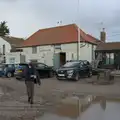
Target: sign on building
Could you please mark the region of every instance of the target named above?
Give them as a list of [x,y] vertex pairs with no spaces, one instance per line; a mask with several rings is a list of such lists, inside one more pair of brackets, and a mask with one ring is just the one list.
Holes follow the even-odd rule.
[[57,49],[61,50],[61,45],[56,45],[54,46],[56,50]]

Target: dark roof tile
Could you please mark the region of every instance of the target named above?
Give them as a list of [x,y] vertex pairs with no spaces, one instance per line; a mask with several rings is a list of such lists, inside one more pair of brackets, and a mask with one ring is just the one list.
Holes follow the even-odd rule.
[[2,38],[10,44],[12,48],[13,47],[14,48],[15,47],[19,47],[23,44],[24,40],[25,39],[15,37],[7,36],[3,37],[0,38]]
[[120,50],[120,42],[109,42],[107,43],[101,43],[97,46],[96,51],[110,50]]

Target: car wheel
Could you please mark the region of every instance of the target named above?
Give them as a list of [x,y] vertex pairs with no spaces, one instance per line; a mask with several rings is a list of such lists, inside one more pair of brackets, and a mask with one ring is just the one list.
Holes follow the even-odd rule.
[[54,72],[50,71],[48,76],[51,78],[52,76],[53,78],[53,73]]
[[57,78],[57,80],[61,81],[60,80],[62,79]]
[[77,73],[75,77],[75,81],[79,81],[79,74]]
[[20,80],[20,78],[16,77],[16,80]]
[[61,79],[56,75],[55,76],[57,80],[59,80]]
[[88,77],[92,77],[92,71],[89,71],[88,76]]
[[10,72],[8,72],[7,75],[8,78],[12,77],[12,73]]

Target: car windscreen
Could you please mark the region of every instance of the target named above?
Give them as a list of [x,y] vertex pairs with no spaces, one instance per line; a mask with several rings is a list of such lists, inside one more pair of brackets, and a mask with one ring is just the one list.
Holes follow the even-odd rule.
[[75,67],[79,66],[79,62],[68,62],[64,65],[62,66],[64,67]]
[[20,64],[15,68],[18,69],[23,69],[28,65],[26,64]]

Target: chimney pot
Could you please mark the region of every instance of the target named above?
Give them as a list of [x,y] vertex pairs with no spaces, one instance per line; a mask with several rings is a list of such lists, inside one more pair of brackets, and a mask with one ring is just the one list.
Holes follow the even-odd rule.
[[100,40],[103,42],[107,41],[106,40],[106,34],[105,29],[104,27],[100,34]]

